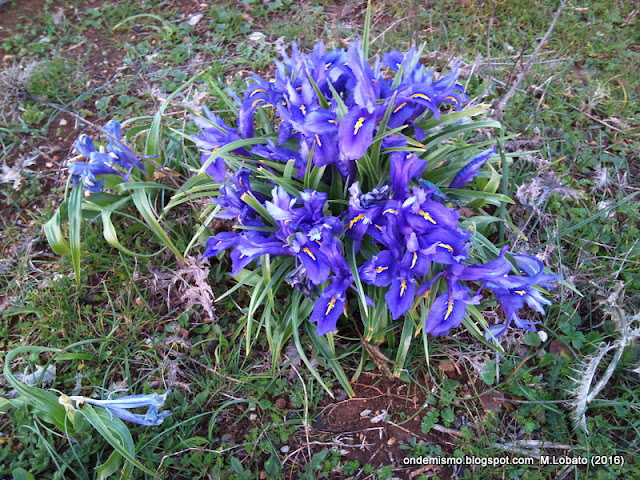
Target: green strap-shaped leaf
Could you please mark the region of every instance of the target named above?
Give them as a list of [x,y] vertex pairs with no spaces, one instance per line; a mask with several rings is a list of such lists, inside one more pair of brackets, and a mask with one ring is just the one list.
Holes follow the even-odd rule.
[[62,206],[60,206],[53,215],[44,225],[44,231],[48,242],[54,252],[59,255],[66,255],[70,254],[70,250],[69,243],[66,239],[62,231],[61,224],[61,210]]
[[145,189],[136,189],[131,194],[135,205],[145,221],[147,225],[163,244],[167,246],[176,256],[180,261],[185,262],[184,258],[178,250],[160,224],[156,215],[152,208],[150,200]]
[[131,478],[132,465],[136,467],[148,474],[156,478],[160,478],[157,474],[146,467],[135,458],[135,447],[129,430],[122,421],[103,408],[95,408],[90,405],[85,405],[80,409],[75,411],[84,417],[98,432],[128,463],[123,470],[121,478]]
[[80,268],[81,252],[81,241],[82,207],[84,188],[82,183],[78,182],[71,192],[68,203],[69,233],[70,252],[75,276],[76,284],[80,286],[81,274]]

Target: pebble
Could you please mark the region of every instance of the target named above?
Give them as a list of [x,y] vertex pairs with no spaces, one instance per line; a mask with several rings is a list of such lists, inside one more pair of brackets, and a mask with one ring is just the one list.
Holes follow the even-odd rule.
[[204,16],[204,14],[196,14],[189,18],[188,23],[191,26],[195,26]]
[[256,414],[254,413],[249,415],[249,419],[250,421],[254,421],[258,418]]
[[68,121],[66,119],[62,118],[59,122],[60,127],[61,126],[64,126],[68,124]]
[[372,412],[373,411],[369,409],[365,409],[360,413],[360,417],[365,417],[371,414]]
[[285,453],[285,454],[289,452],[290,448],[289,446],[285,445],[281,447],[280,450],[281,453]]

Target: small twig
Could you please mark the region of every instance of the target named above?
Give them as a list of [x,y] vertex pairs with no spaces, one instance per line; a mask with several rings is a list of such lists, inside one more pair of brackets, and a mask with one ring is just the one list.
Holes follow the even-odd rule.
[[569,103],[567,103],[568,106],[573,109],[583,114],[592,120],[603,125],[604,126],[613,130],[620,133],[625,134],[626,132],[590,114],[574,106]]
[[529,71],[538,53],[546,43],[560,17],[561,14],[569,0],[563,0],[554,17],[546,33],[534,50],[529,60],[524,66],[522,70],[508,92],[497,103],[494,110],[497,116],[501,117],[505,106],[515,94],[519,85],[520,85]]
[[295,366],[293,362],[290,362],[290,366],[294,371],[297,375],[299,379],[303,389],[304,395],[304,415],[303,424],[305,433],[309,458],[311,462],[312,454],[310,447],[309,424],[309,402],[307,389],[305,383],[305,381]]

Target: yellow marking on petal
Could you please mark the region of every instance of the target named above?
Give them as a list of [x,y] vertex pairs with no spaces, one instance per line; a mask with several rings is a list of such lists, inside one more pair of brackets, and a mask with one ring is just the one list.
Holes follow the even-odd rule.
[[316,261],[316,257],[314,255],[308,248],[303,248],[302,251],[308,254],[312,259],[312,260]]
[[383,211],[383,215],[387,213],[397,214],[397,211],[393,209],[387,209]]
[[401,283],[401,287],[400,296],[402,297],[404,294],[406,290],[407,286],[407,281],[404,279],[402,279]]
[[293,219],[286,219],[284,222],[284,224],[286,224],[290,222],[293,222]]
[[445,100],[450,100],[454,102],[457,106],[459,103],[459,101],[454,97],[452,96],[448,96],[443,99]]
[[373,78],[370,80],[375,83],[379,82],[378,81],[377,79]]
[[418,257],[417,252],[413,252],[413,257],[412,262],[410,268],[413,269],[417,261]]
[[328,229],[331,229],[332,228],[329,224],[325,223],[323,223],[322,226]]
[[326,311],[324,316],[328,315],[335,306],[337,296],[336,298],[335,296],[331,298]]
[[323,244],[321,241],[316,241],[317,245],[321,247]]
[[261,92],[265,92],[266,90],[262,88],[259,88],[255,90],[249,95],[249,99],[250,98],[256,94]]
[[382,267],[378,267],[374,270],[378,273],[380,273],[388,269],[390,267],[386,266],[380,266]]
[[439,243],[439,246],[448,250],[452,253],[454,253],[454,251],[453,247],[447,244],[441,243]]
[[383,229],[383,227],[379,225],[375,224],[373,225],[380,231],[384,230]]
[[446,321],[452,312],[453,308],[453,295],[451,292],[449,295],[448,305],[447,310],[444,317],[444,321],[445,319]]
[[84,180],[85,184],[86,184],[92,187],[95,186],[95,183],[94,183],[90,180],[86,178]]
[[435,225],[437,223],[430,214],[424,211],[421,210],[417,212],[417,213],[428,221]]
[[349,223],[348,227],[349,229],[353,227],[357,222],[365,218],[365,216],[364,214],[360,214],[352,219]]
[[321,143],[320,138],[318,134],[315,134],[315,138],[317,143],[319,147],[322,147],[322,141]]
[[296,89],[294,90],[298,91],[302,90],[303,87],[301,85],[300,87],[296,87]]
[[405,160],[406,160],[410,159],[413,155],[413,153],[409,153],[405,158]]
[[328,62],[330,63],[326,63],[324,67],[325,67],[325,70],[330,68],[332,64],[332,62]]
[[275,83],[276,82],[275,78],[273,78],[269,79],[270,84],[271,83]]
[[338,125],[338,121],[336,120],[335,120],[331,119],[333,120],[328,120],[328,122],[333,124]]
[[393,110],[393,113],[396,113],[407,105],[407,102],[404,102],[399,105]]
[[114,152],[110,152],[109,155],[109,156],[113,158],[118,159],[117,153],[116,155]]
[[519,290],[514,292],[522,296],[526,294],[527,292],[524,290]]
[[467,228],[469,231],[473,231],[474,230],[474,226],[472,225],[471,225]]
[[464,86],[461,82],[457,81],[455,82],[455,86],[459,86],[464,88]]
[[358,132],[361,128],[365,120],[365,117],[360,117],[356,123],[354,127],[354,135],[357,135]]
[[420,93],[418,93],[411,95],[410,98],[420,98],[424,99],[428,101],[432,101],[431,98],[424,94]]
[[306,115],[306,106],[304,104],[299,107],[299,108],[303,115]]
[[252,108],[254,107],[261,102],[265,102],[265,100],[263,99],[258,99],[254,101],[251,106]]

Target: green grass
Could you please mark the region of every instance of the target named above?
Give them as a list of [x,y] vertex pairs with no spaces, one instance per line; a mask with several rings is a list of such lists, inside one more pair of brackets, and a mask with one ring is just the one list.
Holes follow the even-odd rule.
[[[632,462],[638,447],[640,390],[637,383],[638,347],[628,347],[607,388],[590,405],[586,416],[591,435],[575,431],[566,402],[581,358],[596,353],[598,344],[618,338],[613,324],[597,302],[622,281],[625,287],[624,307],[630,317],[640,311],[640,198],[636,197],[640,140],[640,74],[629,67],[639,61],[640,30],[630,2],[597,0],[584,7],[568,5],[540,58],[503,114],[509,132],[520,134],[521,151],[538,150],[532,162],[522,153],[512,164],[509,193],[515,194],[517,186],[538,179],[550,193],[535,208],[520,206],[509,213],[528,238],[521,248],[538,248],[550,269],[558,272],[581,293],[561,285],[542,325],[549,338],[514,335],[502,357],[466,338],[431,340],[429,364],[413,349],[408,356],[406,378],[422,386],[426,377],[434,389],[424,387],[428,406],[418,414],[423,437],[402,445],[408,455],[508,456],[498,445],[507,441],[539,440],[567,445],[569,455],[624,455],[625,466],[571,468],[568,478],[633,478],[640,473]],[[75,287],[70,260],[51,254],[40,227],[53,212],[38,197],[61,198],[57,171],[26,176],[22,189],[14,192],[10,183],[0,183],[0,249],[5,259],[0,265],[1,350],[6,352],[23,344],[63,348],[80,340],[97,339],[73,351],[87,357],[62,361],[45,354],[25,356],[12,366],[14,373],[53,361],[57,369],[53,389],[99,395],[122,387],[135,394],[172,389],[167,404],[174,414],[159,428],[132,427],[138,460],[164,478],[254,478],[264,471],[268,478],[347,478],[390,478],[389,471],[342,458],[327,445],[313,447],[311,459],[305,447],[296,462],[280,449],[306,444],[305,420],[313,421],[327,400],[319,383],[307,374],[303,391],[301,380],[288,365],[273,365],[263,343],[247,355],[237,329],[248,295],[243,290],[215,305],[218,318],[211,322],[200,308],[167,303],[161,292],[153,289],[154,272],[178,269],[170,254],[150,260],[125,257],[105,242],[98,221],[82,224],[82,286]],[[209,83],[241,85],[248,71],[265,69],[274,55],[274,44],[280,36],[309,48],[319,36],[335,46],[364,22],[362,9],[351,10],[348,18],[331,18],[320,3],[275,1],[212,5],[197,27],[192,26],[159,1],[130,4],[114,2],[90,9],[80,2],[80,21],[70,16],[56,25],[49,2],[33,24],[26,17],[0,47],[2,54],[43,62],[27,87],[30,93],[101,124],[113,117],[124,119],[153,113],[157,107],[156,90],[165,96],[205,67],[211,67],[196,88],[212,91]],[[470,91],[488,103],[502,96],[546,29],[558,2],[484,2],[437,1],[428,9],[416,1],[374,15],[374,51],[406,48],[411,40],[427,42],[428,61],[443,70],[451,57],[461,61],[469,74],[478,54],[481,59],[469,81]],[[0,476],[20,478],[21,468],[39,478],[93,478],[93,467],[106,460],[111,447],[95,433],[76,443],[53,430],[24,405],[0,417]],[[18,116],[8,117],[0,131],[4,162],[33,153],[25,138],[44,143],[59,111],[28,98],[17,98]],[[87,87],[90,63],[103,53],[90,49],[69,57],[66,52],[89,34],[103,36],[108,47],[124,52],[124,69]],[[476,467],[467,470],[467,478],[554,478],[563,468],[537,464],[533,467]],[[158,250],[149,233],[119,218],[123,244],[145,254]],[[211,264],[211,282],[217,297],[227,290],[226,263]],[[427,443],[437,424],[460,432],[451,445]],[[176,216],[180,249],[186,247],[198,222]],[[486,410],[479,395],[491,390],[508,398],[499,410]],[[453,361],[462,374],[451,379],[439,364]],[[565,199],[552,177],[580,194]],[[213,92],[205,103],[219,111],[226,107]],[[256,30],[265,34],[265,44],[254,43],[247,36]],[[331,373],[320,365],[322,379],[331,385]],[[282,396],[289,400],[285,411],[275,401]],[[328,437],[312,432],[312,441],[325,442]],[[149,17],[130,18],[142,14],[158,14],[162,21]],[[2,382],[0,394],[6,395],[10,388]],[[370,360],[364,370],[376,369]],[[357,367],[346,362],[350,374]]]

